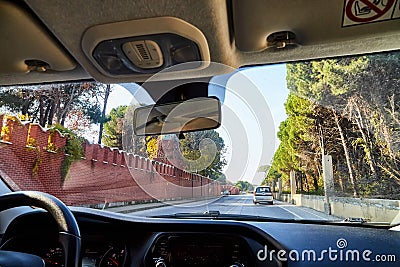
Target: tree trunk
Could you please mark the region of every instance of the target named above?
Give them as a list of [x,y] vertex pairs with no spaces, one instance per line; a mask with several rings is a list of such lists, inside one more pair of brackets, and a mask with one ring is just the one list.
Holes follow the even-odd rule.
[[100,124],[99,131],[98,144],[101,144],[102,140],[103,131],[105,118],[106,116],[106,109],[109,96],[111,89],[110,85],[108,84],[107,84],[104,97],[104,100],[102,112],[102,116]]
[[318,181],[317,177],[313,177],[313,184],[316,192],[317,191],[319,190]]
[[300,191],[303,192],[303,174],[301,173],[299,173],[298,186]]
[[60,123],[63,127],[64,126],[67,114],[68,114],[68,110],[65,110],[67,111],[63,113],[61,119]]
[[48,125],[52,125],[53,123],[53,121],[55,113],[56,105],[54,101],[52,99],[51,102],[49,104],[49,111],[47,119],[47,123]]
[[29,110],[29,106],[30,106],[32,100],[30,95],[29,90],[25,91],[26,90],[22,90],[22,94],[23,100],[21,108],[21,114],[23,115],[27,115]]
[[339,185],[343,193],[345,190],[345,188],[341,174],[339,160],[337,160],[336,163],[336,169],[338,173],[339,173],[338,178]]
[[23,102],[21,110],[21,114],[23,115],[27,115],[29,110],[30,102],[30,100],[29,99],[25,99]]
[[[323,129],[321,123],[318,123],[318,140],[321,151],[322,158],[325,154],[325,143]],[[319,190],[318,182],[318,178],[314,176],[313,179],[313,184],[316,192],[317,191]],[[316,167],[318,171],[318,176],[321,177],[321,174],[319,166],[323,167],[322,166],[322,162],[320,160],[321,164],[318,166],[317,164]]]
[[[71,108],[72,105],[76,99],[79,95],[79,89],[76,95],[76,90],[74,86],[71,92],[70,92],[68,101],[67,101],[61,97],[58,97],[57,105],[57,109],[59,112],[57,115],[57,122],[64,126],[66,115],[67,117],[67,114]],[[61,108],[61,102],[64,102],[63,108]]]
[[368,163],[370,167],[370,169],[376,181],[379,179],[377,171],[375,158],[374,158],[372,149],[372,145],[370,145],[370,142],[364,132],[364,126],[361,115],[361,112],[357,104],[358,103],[354,103],[355,109],[356,107],[357,115],[356,122],[363,140],[368,151],[366,153]]
[[309,192],[310,191],[309,184],[308,179],[309,181],[309,176],[306,175],[305,184],[306,191]]
[[43,115],[43,126],[42,124],[43,128],[48,120],[48,117],[50,112],[51,106],[51,102],[48,102],[47,100],[46,107],[46,108]]
[[316,191],[318,191],[319,188],[318,183],[318,178],[317,177],[320,177],[322,176],[321,167],[322,169],[322,164],[320,165],[316,165],[316,168],[318,172],[318,176],[316,177],[316,176],[313,177],[313,184]]
[[54,118],[55,115],[56,117],[56,123],[60,123],[61,118],[61,114],[60,112],[61,108],[61,104],[60,95],[59,97],[60,92],[57,92],[56,96],[55,94],[55,99],[53,101],[54,105],[54,109],[52,121]]
[[43,128],[45,125],[45,119],[44,114],[45,116],[44,108],[44,104],[43,102],[44,100],[42,96],[40,97],[39,98],[39,123]]
[[353,193],[354,197],[358,197],[358,193],[356,185],[355,180],[352,169],[350,158],[346,142],[344,134],[337,115],[335,110],[332,111],[332,112],[339,132],[341,141],[343,148],[345,156],[346,162],[348,169],[349,178],[353,188]]

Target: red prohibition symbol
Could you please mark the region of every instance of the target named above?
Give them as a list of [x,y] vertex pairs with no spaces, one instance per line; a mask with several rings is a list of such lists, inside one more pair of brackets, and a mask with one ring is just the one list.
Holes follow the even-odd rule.
[[[372,0],[349,0],[346,6],[346,10],[345,11],[348,18],[353,21],[362,23],[363,22],[370,22],[375,20],[379,18],[389,11],[395,2],[395,0],[387,0],[386,4],[383,9],[379,7],[373,2],[377,2]],[[356,8],[352,8],[357,4],[358,6],[358,2],[361,2],[367,6],[372,12],[369,13],[370,16],[359,17],[357,13]],[[379,4],[381,2],[379,1],[378,1]]]

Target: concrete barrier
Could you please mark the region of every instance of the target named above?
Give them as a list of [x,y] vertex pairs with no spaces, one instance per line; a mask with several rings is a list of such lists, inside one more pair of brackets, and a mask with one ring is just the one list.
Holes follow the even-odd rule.
[[[400,200],[376,199],[355,198],[347,197],[331,197],[330,199],[331,211],[332,215],[343,218],[354,217],[358,217],[366,219],[369,221],[378,222],[391,222],[395,219],[400,218]],[[290,194],[283,194],[279,195],[275,192],[275,198],[285,202],[292,203],[299,206],[309,207],[318,211],[324,212],[324,196],[297,194],[293,195],[293,200]]]

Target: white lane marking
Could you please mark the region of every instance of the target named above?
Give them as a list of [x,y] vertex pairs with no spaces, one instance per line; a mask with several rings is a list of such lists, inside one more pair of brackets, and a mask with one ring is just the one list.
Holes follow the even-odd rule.
[[312,215],[322,219],[324,220],[328,219],[327,218],[320,216],[311,212],[307,210],[307,208],[302,207],[301,210]]
[[[244,204],[246,202],[246,198],[240,198],[240,199],[233,203],[234,204],[236,204],[231,208],[225,213],[229,214],[236,208],[238,207],[237,204]],[[243,203],[239,203],[242,201],[243,201]]]
[[[235,206],[238,204],[236,203],[222,203],[224,204],[219,204],[219,206]],[[240,205],[245,206],[254,206],[254,204],[252,203],[243,203]]]
[[292,214],[300,219],[304,219],[304,218],[293,212],[281,206],[276,206],[283,209],[288,212]]

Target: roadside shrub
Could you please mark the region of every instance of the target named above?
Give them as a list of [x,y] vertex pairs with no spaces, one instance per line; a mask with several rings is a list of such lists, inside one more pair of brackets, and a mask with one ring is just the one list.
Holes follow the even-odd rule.
[[52,128],[52,131],[58,130],[67,139],[65,147],[63,149],[66,156],[61,165],[61,173],[62,181],[66,181],[70,167],[73,162],[79,160],[84,156],[85,152],[83,146],[83,144],[86,140],[82,137],[79,136],[71,130],[61,125],[57,124]]

